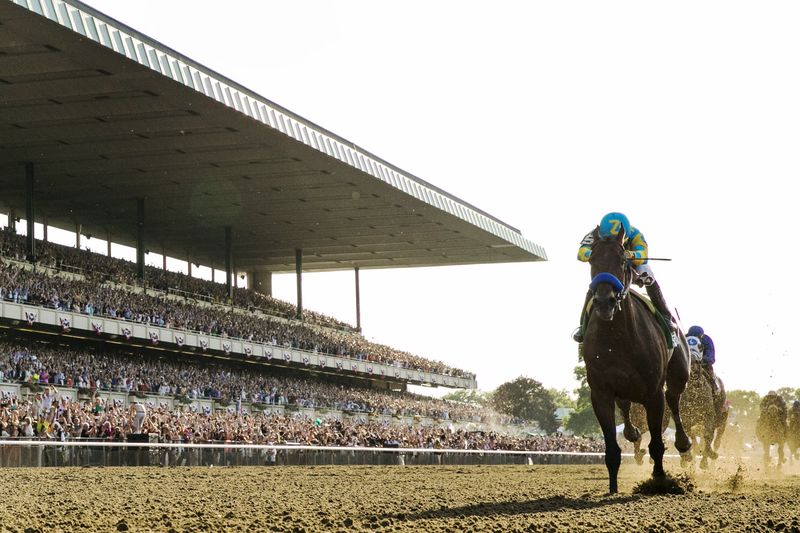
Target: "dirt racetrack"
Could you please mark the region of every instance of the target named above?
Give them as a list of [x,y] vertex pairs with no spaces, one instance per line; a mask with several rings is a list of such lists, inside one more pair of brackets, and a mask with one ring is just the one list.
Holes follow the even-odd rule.
[[[684,495],[643,496],[632,493],[634,486],[649,475],[649,468],[626,463],[622,467],[619,496],[606,496],[606,472],[603,466],[520,466],[268,467],[220,468],[7,468],[0,470],[0,483],[4,490],[0,503],[0,531],[32,532],[67,531],[423,531],[774,531],[800,531],[800,470],[787,464],[782,473],[749,464],[736,474],[737,464],[717,465],[712,474],[693,473],[694,492]],[[674,464],[668,470],[680,471]]]

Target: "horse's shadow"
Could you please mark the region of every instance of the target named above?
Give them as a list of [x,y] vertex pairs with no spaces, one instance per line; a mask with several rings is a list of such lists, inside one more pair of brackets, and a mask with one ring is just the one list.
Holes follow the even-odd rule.
[[585,510],[612,505],[624,504],[641,498],[641,496],[620,496],[610,495],[599,499],[575,498],[556,496],[526,501],[514,502],[489,502],[457,507],[451,507],[405,515],[406,520],[440,519],[447,518],[461,518],[475,516],[494,516],[501,515],[510,516],[528,514],[539,514],[556,512],[564,510]]

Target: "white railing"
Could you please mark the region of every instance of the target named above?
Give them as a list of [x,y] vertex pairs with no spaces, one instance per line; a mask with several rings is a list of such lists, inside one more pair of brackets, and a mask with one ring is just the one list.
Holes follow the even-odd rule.
[[0,300],[0,318],[33,327],[38,324],[69,330],[73,335],[77,332],[85,332],[86,336],[109,335],[117,342],[134,341],[180,349],[191,348],[195,351],[233,354],[260,359],[265,362],[278,361],[323,370],[337,370],[375,379],[399,380],[413,383],[469,389],[477,389],[477,382],[473,379],[450,376],[328,354],[316,353],[296,348],[255,342],[192,331],[181,330],[98,315],[92,315]]

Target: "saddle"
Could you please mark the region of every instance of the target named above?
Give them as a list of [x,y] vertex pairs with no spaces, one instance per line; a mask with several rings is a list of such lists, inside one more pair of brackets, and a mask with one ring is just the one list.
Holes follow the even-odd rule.
[[673,331],[669,319],[662,315],[650,300],[649,298],[636,291],[631,291],[628,293],[636,297],[645,304],[650,311],[656,318],[663,332],[669,349],[673,349],[675,347],[677,339],[673,335]]

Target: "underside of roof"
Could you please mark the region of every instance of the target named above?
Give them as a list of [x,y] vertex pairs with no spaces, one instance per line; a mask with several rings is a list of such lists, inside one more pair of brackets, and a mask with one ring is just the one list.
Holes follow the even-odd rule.
[[25,163],[33,163],[36,221],[71,230],[80,223],[84,233],[134,246],[136,241],[137,198],[145,198],[144,248],[215,267],[224,265],[225,226],[232,227],[234,264],[237,271],[294,271],[296,250],[303,250],[303,270],[449,265],[547,260],[544,249],[523,237],[517,229],[388,163],[149,38],[75,0],[0,0],[0,209],[24,217],[26,202]]

